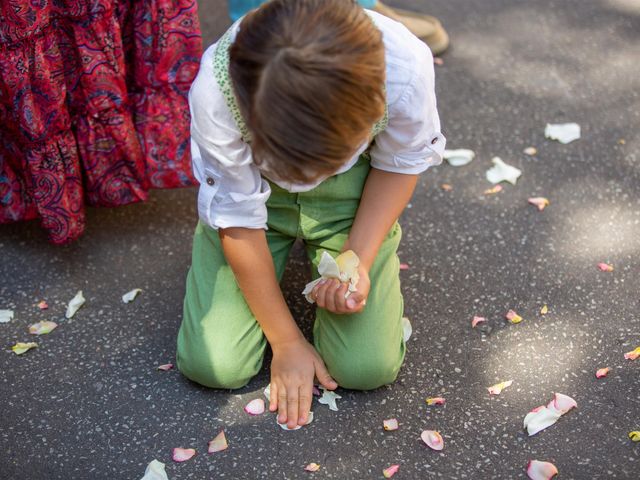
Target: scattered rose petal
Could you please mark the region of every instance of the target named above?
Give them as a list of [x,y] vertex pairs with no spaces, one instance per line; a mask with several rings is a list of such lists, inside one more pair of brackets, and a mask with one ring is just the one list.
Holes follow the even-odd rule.
[[42,300],[37,305],[37,306],[40,310],[44,310],[48,309],[48,305],[46,301]]
[[441,185],[441,189],[444,191],[451,191],[453,190],[453,186],[449,184],[445,183],[444,183],[442,184]]
[[488,390],[489,394],[494,395],[498,395],[506,388],[511,386],[513,382],[512,380],[508,380],[508,381],[501,382],[492,386],[488,387]]
[[137,296],[138,294],[142,292],[142,289],[138,288],[136,288],[122,295],[122,301],[125,303],[129,303],[133,301]]
[[486,317],[474,316],[471,323],[473,329],[474,328],[480,323],[485,322],[486,322]]
[[524,427],[528,432],[529,436],[532,436],[557,422],[559,418],[573,408],[577,407],[575,400],[565,394],[555,393],[553,401],[552,399],[547,406],[543,405],[535,408],[525,416],[523,423]]
[[521,316],[520,316],[513,310],[509,310],[505,316],[506,318],[510,323],[515,324],[519,323],[523,320]]
[[383,476],[386,478],[391,478],[397,472],[399,468],[398,464],[394,465],[392,465],[389,467],[383,470]]
[[442,397],[430,397],[425,400],[428,406],[436,405],[441,405],[445,404],[445,399]]
[[638,347],[631,351],[624,354],[624,358],[628,360],[635,360],[640,357],[640,347]]
[[20,355],[24,353],[33,348],[37,348],[38,344],[34,342],[29,342],[25,343],[21,342],[17,342],[13,347],[12,345],[12,350],[15,354]]
[[528,147],[523,150],[523,153],[530,156],[533,156],[537,154],[537,150],[535,147],[531,146],[532,147]]
[[399,428],[398,421],[397,419],[393,418],[389,419],[383,420],[383,427],[385,431],[394,431],[398,429]]
[[14,314],[13,310],[0,310],[0,323],[7,323],[14,318]]
[[225,430],[221,430],[217,436],[213,440],[209,441],[208,446],[208,453],[214,453],[222,451],[227,449],[228,445],[224,431]]
[[489,182],[496,184],[505,181],[515,185],[518,179],[521,175],[522,171],[505,163],[498,157],[495,157],[491,160],[494,166],[486,172],[486,177]]
[[[284,430],[289,431],[294,431],[299,429],[303,426],[297,425],[293,428],[288,428],[287,424],[278,422],[276,416],[276,421],[279,426]],[[313,421],[314,417],[312,410],[311,412],[310,410],[307,421],[305,425],[309,425]]]
[[244,408],[245,412],[251,415],[260,415],[264,413],[265,409],[265,403],[263,399],[259,398],[260,399],[255,399],[249,402]]
[[78,310],[78,309],[82,307],[86,301],[81,290],[80,290],[69,303],[67,309],[65,316],[68,319],[72,318]]
[[409,265],[405,263],[400,263],[399,265],[399,269],[402,270],[407,270],[409,269]]
[[403,335],[403,339],[405,343],[409,340],[412,334],[412,326],[410,321],[407,317],[403,317],[402,320]]
[[321,396],[321,392],[320,391],[316,385],[314,385],[312,391],[312,395],[317,396]]
[[596,378],[602,378],[607,376],[610,370],[610,368],[606,367],[605,368],[601,368],[597,370],[596,374]]
[[599,262],[597,266],[601,271],[606,272],[610,272],[614,270],[614,268],[613,266],[606,263],[601,262],[600,264]]
[[542,315],[546,315],[548,312],[548,307],[549,306],[545,305],[541,308],[540,313]]
[[306,471],[311,472],[315,472],[320,470],[320,465],[316,463],[311,463],[307,465],[306,465],[304,469]]
[[29,334],[39,335],[48,334],[58,326],[57,323],[50,321],[41,321],[30,326],[29,327]]
[[165,464],[155,459],[149,463],[145,471],[144,477],[140,480],[168,480],[168,478],[165,469]]
[[537,207],[539,211],[541,211],[545,209],[550,203],[548,199],[544,197],[532,197],[528,199],[528,203]]
[[323,404],[328,406],[330,410],[335,411],[339,411],[336,404],[336,400],[342,398],[341,396],[337,394],[333,391],[322,388],[323,394],[318,400],[319,404]]
[[433,58],[433,60],[434,64],[440,66],[444,65],[444,61],[441,57],[437,57],[437,56]]
[[338,255],[335,259],[327,252],[323,250],[318,267],[319,278],[308,283],[305,287],[302,293],[310,304],[315,302],[311,295],[313,290],[320,281],[330,279],[337,279],[343,282],[348,282],[349,286],[345,294],[346,299],[352,292],[356,291],[356,287],[359,280],[359,276],[358,269],[360,261],[358,256],[352,250],[348,250]]
[[444,444],[443,439],[439,432],[431,430],[426,430],[421,433],[421,438],[424,443],[432,449],[440,451],[444,448]]
[[531,460],[528,465],[527,470],[528,477],[532,480],[550,480],[554,476],[558,474],[557,468],[552,463],[534,460]]
[[620,138],[618,141],[618,142],[620,145],[624,145],[626,144],[626,140],[624,138]]
[[491,195],[496,194],[502,191],[503,189],[504,188],[500,185],[497,185],[493,187],[484,191],[484,194],[487,195]]
[[556,140],[563,144],[567,144],[580,138],[581,134],[580,126],[576,123],[566,123],[562,124],[547,124],[545,128],[545,137],[554,140]]
[[268,384],[265,388],[263,392],[264,395],[269,402],[270,400],[270,384]]
[[175,366],[171,363],[167,363],[169,364],[158,365],[157,370],[166,371],[172,370],[171,369]]
[[196,449],[173,448],[173,454],[172,459],[176,462],[183,462],[188,460],[192,458],[196,453]]
[[628,435],[629,439],[630,439],[634,442],[640,442],[640,431],[630,431]]
[[459,149],[451,150],[445,149],[443,154],[443,158],[446,159],[451,166],[458,167],[466,165],[470,163],[474,158],[475,154],[472,150],[466,149]]

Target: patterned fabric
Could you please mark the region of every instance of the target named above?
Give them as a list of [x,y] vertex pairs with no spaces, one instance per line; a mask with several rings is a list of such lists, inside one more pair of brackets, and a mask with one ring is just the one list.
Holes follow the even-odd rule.
[[[230,55],[229,51],[231,44],[231,34],[234,28],[229,28],[218,41],[215,50],[213,71],[220,89],[224,96],[226,103],[232,114],[244,141],[251,144],[251,136],[247,126],[243,118],[234,93],[233,92],[229,72]],[[389,115],[388,104],[385,104],[385,109],[383,117],[373,126],[371,137],[373,138],[385,129],[388,124]]]
[[190,119],[186,95],[199,66],[202,48],[196,0],[1,0],[0,5],[0,223],[40,218],[52,242],[61,244],[75,240],[82,234],[85,223],[84,205],[115,206],[146,200],[148,188],[171,188],[195,184],[191,169],[189,131]]

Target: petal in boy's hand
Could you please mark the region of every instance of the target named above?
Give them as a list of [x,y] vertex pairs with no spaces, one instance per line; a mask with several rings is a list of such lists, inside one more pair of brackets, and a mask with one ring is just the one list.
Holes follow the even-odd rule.
[[367,270],[360,265],[358,268],[359,278],[355,291],[345,298],[349,284],[332,279],[321,282],[314,288],[312,295],[319,307],[324,308],[332,313],[341,314],[358,313],[364,309],[370,289],[370,281]]

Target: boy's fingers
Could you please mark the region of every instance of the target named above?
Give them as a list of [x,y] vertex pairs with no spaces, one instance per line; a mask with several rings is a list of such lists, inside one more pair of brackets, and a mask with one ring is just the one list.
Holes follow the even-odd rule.
[[305,425],[307,422],[309,412],[311,408],[312,398],[312,383],[308,383],[299,388],[299,412],[298,425]]
[[337,290],[335,295],[336,313],[344,313],[348,311],[345,297],[348,287],[348,283],[341,283],[339,289]]
[[325,303],[326,293],[329,283],[330,282],[324,282],[326,283],[320,285],[317,290],[316,293],[316,303],[319,307],[323,308],[325,307]]
[[336,304],[335,302],[336,292],[340,285],[340,283],[336,280],[331,280],[328,287],[325,298],[325,309],[331,312],[336,312]]
[[283,386],[283,389],[279,389],[278,396],[278,423],[285,423],[287,420],[287,395],[286,391]]
[[278,391],[277,386],[273,381],[270,385],[269,409],[271,412],[276,411],[278,407],[277,393]]
[[291,429],[291,428],[295,428],[298,424],[299,410],[298,388],[289,386],[288,390],[287,403],[287,427]]
[[318,361],[315,366],[316,376],[321,385],[330,390],[336,389],[338,385],[336,381],[333,379],[324,365],[322,361]]

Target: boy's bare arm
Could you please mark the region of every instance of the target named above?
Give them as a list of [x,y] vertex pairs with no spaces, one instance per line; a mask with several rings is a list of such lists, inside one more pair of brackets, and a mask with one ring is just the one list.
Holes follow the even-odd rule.
[[272,347],[273,359],[271,366],[271,387],[270,410],[279,410],[278,420],[292,428],[299,424],[305,424],[311,404],[314,374],[326,388],[334,389],[338,386],[329,375],[322,360],[313,347],[307,342],[294,320],[286,304],[277,279],[272,257],[267,243],[265,231],[261,229],[238,228],[219,229],[219,235],[224,253],[247,303]]
[[357,286],[357,291],[353,293],[346,299],[347,284],[341,283],[336,280],[329,281],[317,287],[312,294],[319,306],[335,313],[353,313],[361,311],[364,307],[370,288],[368,273],[377,255],[379,249],[385,237],[408,203],[416,186],[418,175],[392,173],[372,168],[367,179],[356,216],[348,238],[343,247],[343,251],[351,249],[360,257],[360,279]]

